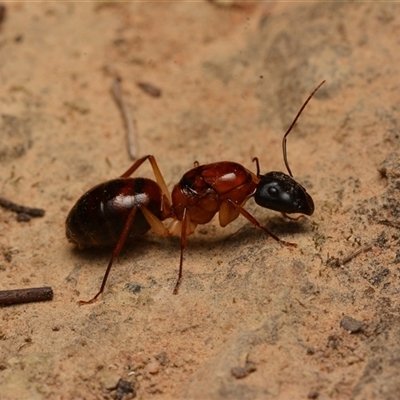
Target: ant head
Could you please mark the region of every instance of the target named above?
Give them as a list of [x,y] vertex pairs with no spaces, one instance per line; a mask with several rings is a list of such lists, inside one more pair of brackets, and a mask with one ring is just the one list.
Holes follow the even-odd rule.
[[252,160],[256,162],[257,173],[256,174],[259,179],[258,185],[254,195],[256,203],[262,207],[287,214],[294,213],[301,213],[307,215],[312,215],[314,211],[314,203],[311,197],[302,186],[293,179],[293,176],[287,160],[286,142],[288,136],[305,107],[316,92],[326,81],[322,81],[317,87],[309,96],[300,109],[287,131],[283,137],[282,144],[284,162],[289,175],[281,172],[270,172],[264,175],[260,175],[260,170],[259,161],[257,157]]
[[257,172],[257,176],[260,180],[254,196],[256,203],[262,207],[287,214],[294,213],[301,213],[307,215],[312,215],[314,211],[314,203],[311,197],[301,185],[294,180],[287,159],[286,143],[287,137],[291,131],[305,107],[316,92],[326,81],[322,81],[317,87],[309,96],[300,109],[283,138],[282,143],[284,162],[289,175],[281,172],[270,172],[264,175],[260,175],[260,170],[258,158],[252,160],[256,162]]
[[301,213],[307,215],[312,215],[314,211],[314,203],[311,197],[302,186],[298,183],[290,176],[281,172],[270,172],[264,175],[259,175],[260,181],[254,196],[256,203],[261,206],[272,210],[288,214],[293,213]]

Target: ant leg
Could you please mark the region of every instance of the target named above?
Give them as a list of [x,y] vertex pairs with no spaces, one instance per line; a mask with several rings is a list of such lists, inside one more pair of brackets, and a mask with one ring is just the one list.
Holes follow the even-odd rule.
[[131,176],[145,161],[151,157],[155,158],[151,155],[147,155],[135,161],[132,165],[126,172],[121,175],[121,177],[125,178]]
[[237,219],[237,218],[240,214],[239,210],[235,207],[229,202],[223,201],[220,206],[219,213],[219,220],[221,228],[226,226],[232,222]]
[[161,188],[164,194],[166,194],[169,200],[169,193],[163,177],[154,156],[152,155],[147,155],[135,161],[131,167],[124,173],[120,176],[124,178],[131,176],[146,160],[150,160],[149,161],[151,165],[157,182]]
[[153,231],[157,234],[163,237],[170,236],[171,232],[166,228],[162,221],[158,218],[150,211],[145,207],[141,207],[141,210],[143,214],[150,226]]
[[99,291],[91,300],[87,301],[79,301],[78,304],[81,305],[94,303],[104,290],[110,272],[114,261],[119,255],[126,240],[131,228],[137,211],[137,207],[134,207],[131,211],[128,217],[117,243],[112,252],[111,258],[108,265],[101,284]]
[[303,218],[306,218],[305,215],[300,215],[296,217],[292,217],[285,213],[281,212],[281,214],[282,214],[284,218],[294,221],[297,221]]
[[160,187],[164,195],[168,201],[169,205],[172,203],[169,191],[165,182],[165,181],[154,156],[150,155],[148,158],[153,170],[154,176],[155,174],[156,181]]
[[189,217],[187,208],[185,206],[183,213],[182,222],[181,220],[180,252],[180,261],[178,277],[175,287],[172,294],[177,295],[178,293],[180,284],[181,284],[183,268],[183,256],[184,250],[186,246],[186,239],[187,227],[190,222],[190,217]]
[[[156,181],[160,187],[165,199],[164,204],[165,209],[168,216],[170,213],[171,197],[164,179],[162,174],[159,168],[155,158],[153,155],[147,155],[134,162],[132,166],[123,174],[122,173],[121,177],[126,178],[130,176],[148,159],[151,164]],[[167,218],[167,216],[164,217]]]
[[298,244],[285,241],[279,238],[267,229],[260,224],[255,217],[254,217],[246,210],[241,206],[228,199],[227,201],[236,209],[249,221],[256,227],[262,230],[268,235],[280,243],[286,246],[293,247],[297,247],[297,245]]

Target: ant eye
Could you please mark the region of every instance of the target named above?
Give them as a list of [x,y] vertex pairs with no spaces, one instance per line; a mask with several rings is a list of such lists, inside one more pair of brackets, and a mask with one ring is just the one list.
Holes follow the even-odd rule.
[[268,189],[268,193],[272,198],[276,198],[279,197],[279,190],[275,187],[269,187]]

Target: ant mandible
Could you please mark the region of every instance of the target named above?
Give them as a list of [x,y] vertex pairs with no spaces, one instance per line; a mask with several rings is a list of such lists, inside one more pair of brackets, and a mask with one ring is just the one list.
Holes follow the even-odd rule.
[[[297,213],[312,215],[314,211],[314,204],[312,198],[301,185],[294,180],[287,160],[286,141],[289,134],[306,106],[315,93],[326,81],[322,81],[303,104],[284,136],[282,142],[284,162],[289,174],[274,171],[261,175],[258,158],[252,159],[256,164],[256,174],[237,163],[227,161],[201,165],[195,161],[193,169],[185,173],[170,195],[154,156],[148,155],[137,160],[121,177],[107,181],[96,186],[83,195],[69,212],[66,222],[66,235],[69,241],[81,248],[100,246],[114,246],[111,257],[98,292],[90,301],[80,301],[79,304],[91,304],[103,293],[112,266],[126,242],[134,241],[136,235],[142,235],[151,229],[160,236],[180,235],[180,260],[178,278],[172,294],[177,294],[182,279],[183,257],[187,236],[193,233],[198,225],[207,224],[219,212],[219,224],[224,227],[241,215],[269,236],[284,245],[296,247],[296,244],[281,240],[258,222],[243,206],[252,196],[259,206],[279,212],[289,218],[286,214]],[[157,182],[147,178],[132,178],[131,176],[147,159],[150,163]],[[161,222],[169,218],[173,219],[168,228]]]

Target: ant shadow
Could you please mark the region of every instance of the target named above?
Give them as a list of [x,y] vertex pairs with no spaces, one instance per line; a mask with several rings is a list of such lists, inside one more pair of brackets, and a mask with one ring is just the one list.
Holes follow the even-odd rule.
[[[269,218],[265,221],[259,223],[282,240],[291,241],[295,240],[295,236],[308,233],[310,230],[308,219],[304,217],[297,220],[290,220],[278,215]],[[247,223],[238,228],[236,231],[220,239],[220,242],[225,243],[237,243],[237,242],[253,240],[257,241],[261,239],[271,239],[273,244],[277,242],[274,239],[259,229]],[[293,235],[293,238],[288,238],[288,235]]]
[[[148,236],[135,236],[126,241],[119,256],[116,260],[117,263],[127,258],[140,258],[146,255],[154,246],[158,244],[157,238]],[[85,263],[95,264],[102,263],[109,260],[113,250],[113,246],[88,247],[81,249],[75,246],[71,251],[75,257]]]
[[[133,267],[131,278],[126,278],[125,289],[135,294],[139,293],[142,289],[160,285],[155,278],[157,269],[162,268],[167,264],[172,265],[171,276],[161,285],[172,283],[176,278],[174,272],[178,270],[180,249],[180,236],[161,237],[149,231],[146,235],[132,237],[124,245],[119,257],[115,260],[111,275],[121,264],[126,268]],[[190,258],[197,256],[208,258],[211,251],[218,259],[227,255],[226,262],[228,266],[235,254],[240,251],[240,243],[244,243],[246,248],[253,243],[256,247],[273,246],[279,245],[274,239],[255,227],[248,223],[242,224],[238,221],[234,226],[229,226],[229,233],[216,224],[199,226],[194,235],[190,235],[187,239],[187,243],[184,254],[186,260],[184,264],[184,272],[187,277],[192,276],[192,282],[196,282],[196,274],[191,273]],[[69,277],[75,280],[79,270],[83,268],[96,276],[99,271],[105,271],[113,250],[112,247],[96,247],[81,249],[75,247],[70,250],[76,259],[76,267]],[[289,240],[296,243],[296,234],[309,232],[309,224],[305,218],[294,221],[289,221],[278,215],[269,218],[262,224],[280,238],[288,239],[288,234],[294,235]],[[143,267],[148,269],[149,279],[137,281],[134,274],[135,267],[142,269]],[[155,262],[153,258],[155,253],[160,260]],[[153,261],[148,261],[150,253]],[[209,274],[205,270],[204,274]]]
[[[246,241],[258,241],[263,238],[267,239],[271,239],[273,244],[276,241],[260,230],[248,223],[240,226],[238,222],[238,229],[230,227],[235,231],[223,234],[225,230],[217,225],[199,226],[193,235],[188,236],[185,252],[212,246],[237,245],[241,242]],[[155,233],[150,232],[142,236],[135,236],[126,241],[116,262],[128,259],[142,259],[146,257],[150,251],[166,251],[167,253],[180,251],[180,240],[179,236],[173,236],[164,238],[156,235]],[[295,235],[309,232],[310,228],[306,218],[294,221],[285,219],[280,216],[275,216],[270,218],[262,225],[280,238],[287,237],[288,234]],[[110,258],[113,248],[111,245],[110,247],[90,247],[82,249],[75,247],[70,250],[75,257],[85,263],[96,264],[102,263]],[[179,253],[176,258],[179,259]]]

